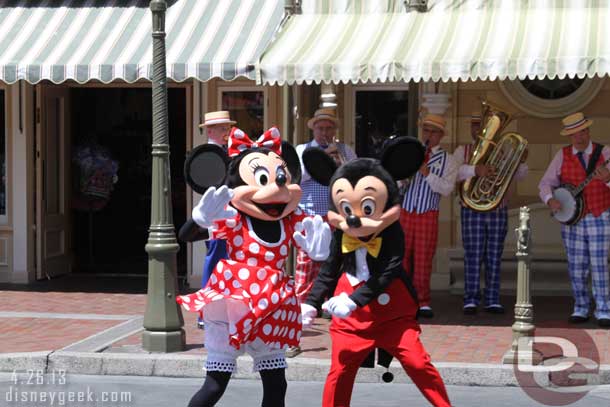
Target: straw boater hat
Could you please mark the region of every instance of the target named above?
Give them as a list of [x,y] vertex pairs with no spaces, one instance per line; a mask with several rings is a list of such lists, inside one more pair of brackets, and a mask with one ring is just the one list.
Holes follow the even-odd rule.
[[318,121],[323,120],[327,120],[333,122],[337,126],[339,125],[339,121],[336,116],[334,109],[330,108],[322,108],[315,111],[314,116],[308,120],[307,125],[312,130],[314,125]]
[[211,112],[206,113],[204,119],[204,123],[200,124],[199,127],[202,128],[206,126],[221,124],[228,124],[232,125],[237,122],[230,120],[230,115],[228,111],[217,111]]
[[445,131],[446,121],[442,116],[434,114],[427,114],[424,118],[422,124],[422,126],[426,124],[427,124],[442,130],[444,133]]
[[589,127],[593,124],[593,121],[586,118],[582,112],[578,112],[570,115],[561,120],[564,126],[565,127],[561,130],[560,134],[564,136],[569,136]]

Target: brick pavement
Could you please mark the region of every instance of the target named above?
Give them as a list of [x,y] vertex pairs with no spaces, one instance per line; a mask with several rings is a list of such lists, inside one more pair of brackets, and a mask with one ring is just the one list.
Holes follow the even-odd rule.
[[[503,353],[510,348],[512,318],[509,314],[501,316],[482,314],[475,316],[465,316],[461,314],[461,297],[438,292],[433,294],[433,307],[437,315],[434,319],[421,321],[422,329],[422,341],[435,362],[500,363]],[[114,315],[143,315],[147,298],[141,289],[134,293],[69,292],[54,290],[36,291],[0,286],[0,311]],[[58,319],[36,318],[29,316],[22,318],[0,318],[0,353],[42,350],[56,350],[123,322],[119,320]],[[585,330],[593,339],[599,351],[602,363],[610,365],[610,330],[598,329],[593,321],[581,326],[569,326],[564,322],[570,311],[571,299],[567,297],[541,297],[534,300],[537,327],[560,329]],[[314,330],[304,333],[302,341],[303,353],[297,357],[318,358],[330,358],[330,341],[327,331],[328,321],[318,318]],[[204,332],[195,328],[196,314],[184,313],[187,347],[186,354],[200,354],[206,352],[202,345]],[[106,352],[143,352],[137,348],[141,344],[140,334],[135,334],[112,345]],[[507,305],[514,301],[514,297],[503,297],[502,302]]]

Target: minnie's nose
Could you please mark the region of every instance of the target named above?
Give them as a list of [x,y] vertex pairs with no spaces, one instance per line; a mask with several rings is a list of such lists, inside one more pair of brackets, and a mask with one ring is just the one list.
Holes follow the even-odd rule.
[[287,181],[287,179],[285,171],[281,168],[280,167],[277,171],[276,180],[276,184],[281,187],[285,185]]

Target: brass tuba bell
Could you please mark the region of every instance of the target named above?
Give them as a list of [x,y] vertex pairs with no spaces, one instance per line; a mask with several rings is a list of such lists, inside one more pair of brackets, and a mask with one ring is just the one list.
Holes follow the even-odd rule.
[[511,132],[500,134],[512,120],[511,115],[498,107],[486,101],[482,101],[482,131],[473,150],[468,164],[475,166],[481,164],[489,165],[495,168],[495,175],[480,177],[476,175],[462,183],[459,190],[460,197],[464,205],[474,210],[483,212],[495,209],[502,201],[513,177],[518,168],[528,143],[526,139],[517,133]]

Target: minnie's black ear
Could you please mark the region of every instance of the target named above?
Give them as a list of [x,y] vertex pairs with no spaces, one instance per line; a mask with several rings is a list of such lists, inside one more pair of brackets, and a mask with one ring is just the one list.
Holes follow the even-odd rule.
[[212,144],[203,144],[192,150],[185,161],[184,170],[184,175],[187,183],[197,193],[202,194],[211,186],[221,186],[226,176],[229,159],[226,153],[220,146]]
[[295,149],[291,144],[286,141],[282,141],[281,152],[282,150],[282,157],[286,163],[289,171],[292,176],[292,183],[296,184],[300,184],[302,174],[301,173],[301,168],[300,161]]
[[390,174],[395,180],[399,180],[407,178],[417,172],[423,163],[425,155],[425,149],[419,140],[412,137],[399,137],[388,141],[381,154],[381,164]]
[[334,160],[320,148],[314,147],[306,149],[303,153],[303,161],[305,168],[313,180],[323,185],[328,186],[333,175],[337,171],[337,166]]

